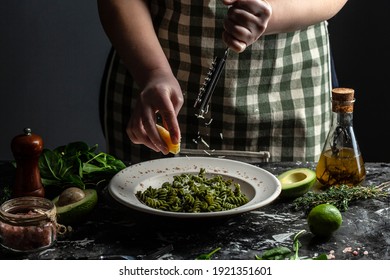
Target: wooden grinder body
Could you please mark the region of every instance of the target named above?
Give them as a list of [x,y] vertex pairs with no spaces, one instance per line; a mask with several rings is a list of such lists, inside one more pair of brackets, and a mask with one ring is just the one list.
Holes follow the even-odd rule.
[[14,137],[11,143],[11,149],[16,161],[16,173],[12,193],[13,197],[29,196],[44,197],[45,195],[44,188],[41,181],[41,178],[38,164],[39,158],[43,150],[43,143],[42,138],[38,135],[31,133],[31,129],[25,129],[23,134]]

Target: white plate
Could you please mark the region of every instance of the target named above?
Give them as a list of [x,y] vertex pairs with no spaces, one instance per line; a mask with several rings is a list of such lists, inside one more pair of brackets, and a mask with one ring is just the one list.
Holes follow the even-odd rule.
[[[270,203],[276,199],[281,192],[281,184],[277,178],[269,172],[253,165],[233,160],[207,157],[175,157],[148,161],[129,166],[121,171],[113,177],[108,186],[109,192],[115,200],[132,209],[147,213],[161,216],[183,218],[201,218],[222,217],[234,215],[257,209]],[[146,189],[150,186],[158,188],[165,182],[173,182],[173,176],[185,173],[198,174],[201,168],[204,168],[207,174],[211,176],[220,175],[225,179],[231,178],[234,182],[241,184],[241,191],[248,197],[249,202],[244,205],[230,210],[214,212],[189,213],[181,212],[171,212],[152,208],[142,203],[135,195],[137,191],[142,191]]]

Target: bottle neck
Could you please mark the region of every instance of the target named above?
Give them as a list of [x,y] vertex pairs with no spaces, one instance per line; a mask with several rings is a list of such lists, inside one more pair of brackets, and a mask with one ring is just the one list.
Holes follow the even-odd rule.
[[343,113],[345,112],[333,112],[333,120],[332,118],[333,125],[341,126],[345,127],[349,126],[353,126],[353,112]]
[[337,125],[345,127],[348,126],[352,126],[353,116],[353,111],[355,99],[351,100],[343,100],[333,99],[332,102],[333,121],[333,125]]

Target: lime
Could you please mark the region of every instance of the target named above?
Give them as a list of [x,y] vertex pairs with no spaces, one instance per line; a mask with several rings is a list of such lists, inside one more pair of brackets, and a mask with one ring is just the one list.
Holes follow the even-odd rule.
[[[93,210],[97,203],[98,199],[97,191],[94,189],[87,189],[81,190],[85,194],[83,198],[71,203],[67,204],[62,204],[60,198],[62,198],[61,195],[58,196],[52,200],[56,207],[57,213],[57,221],[62,224],[67,225],[76,223],[82,221],[88,213],[89,213]],[[69,190],[65,190],[64,192],[69,192]]]
[[331,236],[334,231],[338,230],[342,223],[342,217],[341,213],[338,208],[331,204],[321,204],[314,207],[309,213],[307,220],[310,230],[314,235],[321,237],[327,237]]

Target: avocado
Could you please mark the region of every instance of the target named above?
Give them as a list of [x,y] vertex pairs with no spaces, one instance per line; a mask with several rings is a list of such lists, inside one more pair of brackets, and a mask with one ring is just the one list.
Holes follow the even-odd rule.
[[282,198],[295,198],[301,196],[307,192],[313,186],[316,181],[316,174],[313,170],[306,168],[295,168],[297,169],[292,169],[282,173],[276,178],[281,182],[282,190],[280,196]]
[[[89,213],[93,210],[97,203],[98,199],[97,191],[94,189],[87,189],[83,190],[79,189],[78,192],[81,190],[84,194],[81,199],[79,194],[77,194],[77,200],[72,202],[71,200],[61,199],[64,197],[69,198],[70,192],[74,192],[74,188],[63,190],[63,193],[53,199],[52,201],[56,207],[57,215],[57,221],[61,224],[68,225],[76,223],[82,221],[88,213]],[[64,204],[63,201],[68,201],[68,204]]]

